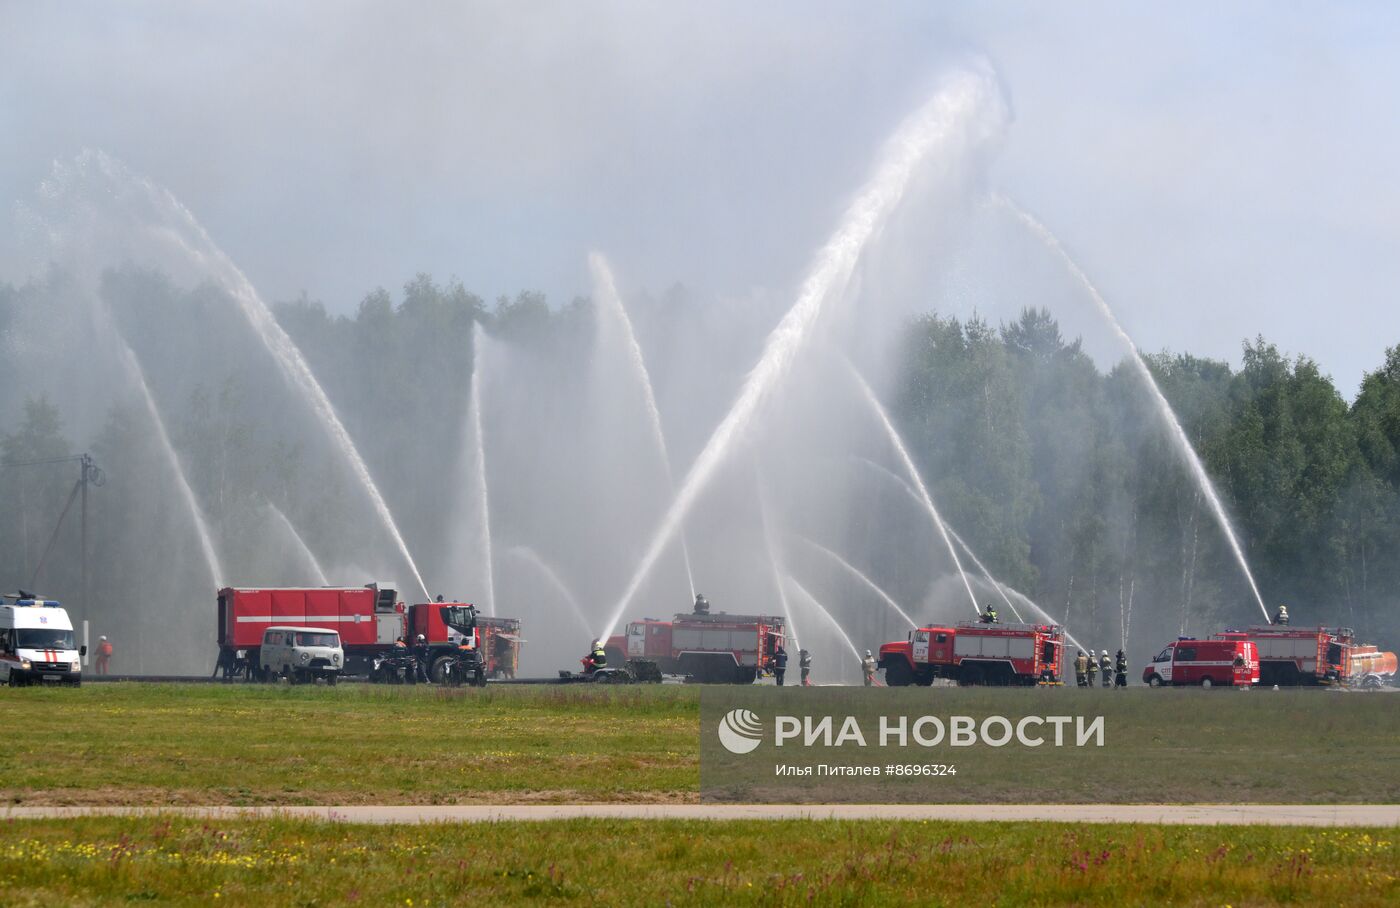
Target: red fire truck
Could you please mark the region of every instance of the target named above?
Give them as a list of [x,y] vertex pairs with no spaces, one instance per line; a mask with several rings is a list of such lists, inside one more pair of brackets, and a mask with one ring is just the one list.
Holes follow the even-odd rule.
[[1033,685],[1040,682],[1054,683],[1060,680],[1064,646],[1062,629],[1056,625],[960,623],[953,626],[930,626],[912,630],[907,640],[888,643],[880,647],[878,666],[885,670],[885,681],[888,686],[929,685],[937,678],[952,679],[963,685]]
[[266,628],[283,625],[322,627],[339,632],[346,659],[346,673],[366,674],[373,657],[392,645],[404,632],[404,606],[398,599],[396,590],[375,584],[357,588],[224,588],[218,592],[218,626],[219,664],[227,668],[236,665],[258,666],[258,653]]
[[630,660],[650,660],[664,673],[689,675],[701,683],[751,683],[762,673],[770,670],[773,655],[785,639],[785,620],[776,616],[729,614],[720,612],[712,614],[677,614],[671,622],[648,618],[627,624],[624,634],[611,637],[604,643],[610,666],[622,665]]
[[[442,660],[456,649],[464,636],[444,623],[442,608],[465,607],[466,602],[437,602],[403,606],[395,589],[375,583],[359,588],[224,588],[218,593],[218,625],[219,663],[230,676],[234,666],[258,665],[258,653],[265,629],[277,625],[324,627],[338,631],[346,659],[345,673],[369,675],[374,657],[388,651],[398,637],[405,637],[410,646],[418,634],[423,634],[433,655],[425,669],[436,682],[442,680]],[[475,644],[486,656],[486,672],[499,676],[513,676],[518,666],[520,623],[518,619],[477,617]]]
[[[444,664],[451,658],[464,639],[464,635],[444,621],[442,608],[465,607],[468,603],[454,602],[435,602],[410,605],[407,610],[408,638],[410,644],[414,644],[418,635],[423,635],[431,654],[426,671],[434,682],[442,682]],[[517,618],[492,617],[476,614],[475,619],[475,645],[483,656],[486,676],[513,678],[518,670],[520,645],[524,642],[520,635],[521,623]]]
[[1286,625],[1251,626],[1243,630],[1229,629],[1222,635],[1243,635],[1257,644],[1259,653],[1261,684],[1287,686],[1311,685],[1354,686],[1379,686],[1394,674],[1394,669],[1385,670],[1394,660],[1393,654],[1382,653],[1374,646],[1357,644],[1352,628],[1303,627]]
[[1224,633],[1208,639],[1179,638],[1163,649],[1143,671],[1142,680],[1151,687],[1197,685],[1207,689],[1216,686],[1249,686],[1260,681],[1260,666],[1257,644],[1243,633]]

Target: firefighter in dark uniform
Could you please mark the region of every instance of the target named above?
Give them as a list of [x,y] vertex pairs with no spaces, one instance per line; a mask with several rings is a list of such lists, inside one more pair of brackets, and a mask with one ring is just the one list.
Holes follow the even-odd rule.
[[994,624],[999,623],[999,616],[993,605],[989,603],[986,607],[985,611],[979,614],[979,619],[981,623],[988,624]]
[[708,615],[710,612],[710,606],[703,594],[697,593],[694,604],[694,614],[699,615]]
[[784,686],[785,673],[788,657],[784,647],[779,645],[773,656],[774,673],[777,686]]
[[590,653],[588,657],[591,663],[588,668],[588,673],[596,672],[599,669],[607,667],[607,657],[605,648],[601,640],[595,640],[592,645]]
[[415,671],[420,682],[429,683],[428,667],[431,659],[431,651],[423,634],[418,634],[415,639],[415,645],[411,648],[416,664]]
[[1115,666],[1115,687],[1127,687],[1127,662],[1125,652],[1120,648],[1116,653]]
[[1096,678],[1098,670],[1098,660],[1096,651],[1090,649],[1088,656],[1086,670],[1087,687],[1092,688],[1095,686]]
[[1273,625],[1288,626],[1290,621],[1287,609],[1285,605],[1280,605],[1275,613],[1272,621]]
[[1113,680],[1113,663],[1106,649],[1101,654],[1100,659],[1101,681],[1103,688],[1108,688],[1112,686]]
[[1088,663],[1088,659],[1082,651],[1076,649],[1076,656],[1074,661],[1077,687],[1087,687],[1086,679]]

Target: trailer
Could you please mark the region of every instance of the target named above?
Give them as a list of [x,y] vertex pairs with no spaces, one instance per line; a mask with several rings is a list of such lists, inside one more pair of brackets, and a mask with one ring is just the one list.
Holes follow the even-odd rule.
[[878,665],[885,673],[885,683],[889,686],[929,685],[939,678],[956,681],[960,685],[1030,685],[1060,683],[1064,654],[1063,630],[1057,625],[981,623],[964,622],[949,626],[929,626],[913,629],[906,640],[887,643],[880,647]]

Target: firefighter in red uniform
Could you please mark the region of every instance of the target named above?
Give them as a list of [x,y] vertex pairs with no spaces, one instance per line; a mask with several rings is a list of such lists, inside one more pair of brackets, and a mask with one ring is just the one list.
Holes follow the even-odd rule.
[[110,660],[113,653],[113,646],[105,635],[99,638],[99,643],[97,647],[96,672],[100,675],[105,675],[109,674],[109,670]]

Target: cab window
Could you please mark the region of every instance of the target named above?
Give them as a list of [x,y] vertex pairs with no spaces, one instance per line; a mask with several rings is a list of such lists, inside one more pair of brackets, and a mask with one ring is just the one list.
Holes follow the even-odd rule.
[[929,638],[929,632],[925,630],[916,630],[913,636],[914,642],[927,642]]
[[940,633],[936,635],[936,642],[940,644],[946,643],[948,639],[948,635],[944,633]]

